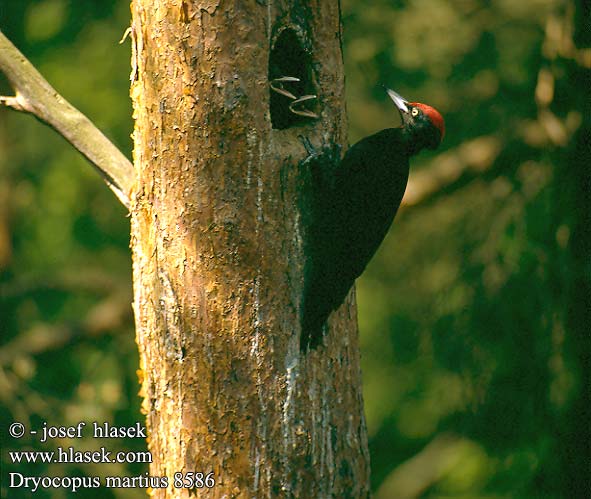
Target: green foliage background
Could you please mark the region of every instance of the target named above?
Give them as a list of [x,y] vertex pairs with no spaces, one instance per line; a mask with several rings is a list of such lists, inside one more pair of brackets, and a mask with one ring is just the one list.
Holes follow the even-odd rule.
[[[372,459],[372,486],[378,498],[589,498],[589,311],[588,173],[583,158],[590,159],[590,64],[572,45],[591,46],[589,11],[585,4],[554,0],[509,1],[443,0],[394,1],[342,0],[350,142],[396,123],[397,116],[378,83],[387,84],[408,98],[435,105],[446,118],[447,132],[442,150],[414,158],[410,187],[413,202],[402,209],[385,243],[358,284],[365,401]],[[36,475],[138,475],[146,470],[141,465],[80,467],[10,464],[6,450],[33,448],[52,450],[57,443],[40,447],[33,438],[9,439],[6,430],[13,420],[38,428],[41,423],[70,426],[82,420],[128,425],[140,420],[136,353],[131,312],[131,277],[126,212],[83,159],[54,132],[27,116],[0,109],[0,390],[3,474],[2,498],[28,497],[5,487],[8,471]],[[130,46],[117,44],[129,22],[129,3],[117,0],[1,0],[0,28],[29,58],[58,91],[96,123],[130,157],[131,107],[128,95]],[[141,490],[85,490],[82,497],[121,498],[145,497]],[[146,449],[143,440],[105,443],[121,450]],[[40,492],[37,497],[70,497],[62,490]],[[91,439],[77,443],[78,450],[97,447]],[[8,85],[0,78],[0,93],[11,94]]]

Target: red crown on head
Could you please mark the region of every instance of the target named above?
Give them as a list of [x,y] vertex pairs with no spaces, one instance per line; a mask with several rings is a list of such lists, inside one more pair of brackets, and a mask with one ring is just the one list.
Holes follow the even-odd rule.
[[441,114],[434,108],[428,105],[420,103],[410,103],[411,106],[421,109],[424,114],[428,117],[433,125],[439,130],[440,134],[440,141],[442,141],[445,134],[445,125],[444,120]]

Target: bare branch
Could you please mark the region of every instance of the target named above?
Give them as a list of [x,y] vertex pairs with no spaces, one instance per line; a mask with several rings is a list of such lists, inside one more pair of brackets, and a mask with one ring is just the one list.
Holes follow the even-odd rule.
[[30,113],[53,128],[74,146],[78,151],[84,155],[99,172],[118,198],[125,206],[129,208],[129,197],[135,176],[133,166],[119,149],[79,111],[66,101],[43,77],[15,46],[0,32],[0,69],[6,76],[15,91],[15,96],[0,96],[0,104],[24,112]]

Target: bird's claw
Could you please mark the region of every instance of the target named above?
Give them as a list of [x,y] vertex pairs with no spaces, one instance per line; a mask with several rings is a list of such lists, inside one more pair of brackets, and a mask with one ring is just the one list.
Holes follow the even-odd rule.
[[303,135],[299,135],[298,137],[300,140],[306,151],[308,155],[308,160],[309,158],[317,156],[317,155],[316,151],[311,142],[307,137]]
[[302,103],[308,101],[316,99],[318,97],[315,95],[305,95],[293,101],[289,106],[289,110],[293,113],[300,116],[312,118],[316,119],[320,117],[315,113],[306,109],[296,109],[296,106],[298,106]]
[[270,84],[270,88],[274,91],[279,94],[287,97],[294,100],[297,100],[297,98],[294,94],[283,88],[283,82],[300,82],[300,78],[285,76],[271,80]]
[[298,82],[302,81],[298,77],[284,76],[282,77],[273,79],[270,83],[270,88],[275,92],[292,100],[289,106],[290,112],[299,116],[316,119],[320,118],[316,113],[300,107],[302,103],[318,98],[316,95],[305,95],[299,98],[291,92],[285,89],[283,85],[284,83],[293,82]]

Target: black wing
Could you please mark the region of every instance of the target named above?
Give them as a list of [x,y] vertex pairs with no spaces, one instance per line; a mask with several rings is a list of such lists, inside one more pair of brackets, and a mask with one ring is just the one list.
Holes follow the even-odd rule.
[[388,129],[366,138],[351,147],[343,159],[336,167],[321,156],[310,163],[310,177],[308,215],[304,220],[306,262],[304,272],[304,291],[302,315],[302,348],[313,348],[321,342],[323,326],[330,313],[342,304],[357,277],[362,273],[388,231],[402,198],[408,178],[408,159],[406,155],[396,156],[400,150],[400,129]]

